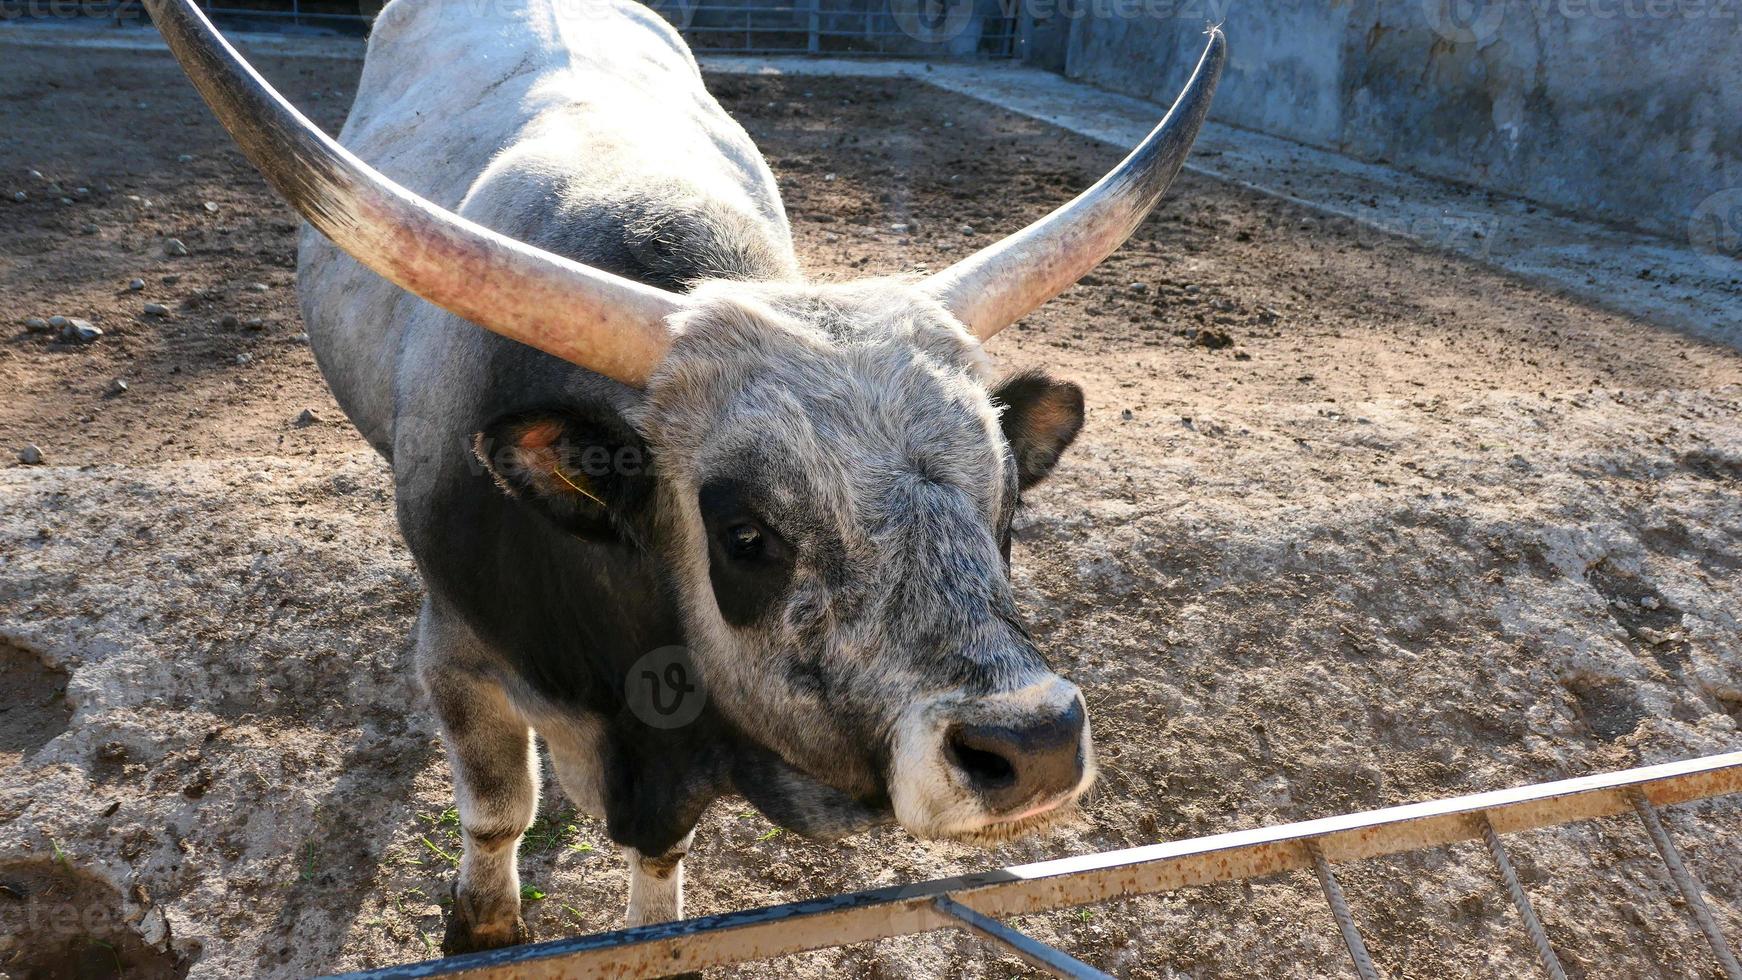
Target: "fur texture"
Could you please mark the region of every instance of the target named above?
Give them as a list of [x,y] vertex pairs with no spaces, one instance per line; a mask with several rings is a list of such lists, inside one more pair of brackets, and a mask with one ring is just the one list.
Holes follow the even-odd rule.
[[[1005,561],[1020,490],[1044,476],[1081,425],[1080,391],[1037,376],[995,389],[979,344],[939,305],[899,279],[819,286],[802,280],[773,176],[751,142],[705,91],[691,56],[666,24],[630,0],[577,5],[538,0],[504,13],[427,0],[393,0],[379,18],[343,143],[410,189],[510,237],[644,282],[691,292],[699,300],[646,391],[636,391],[482,331],[389,286],[310,233],[299,256],[303,306],[320,366],[347,413],[394,467],[398,519],[430,592],[419,626],[417,668],[447,738],[466,841],[450,938],[455,949],[519,942],[514,851],[538,798],[530,733],[545,735],[565,791],[604,821],[635,867],[631,917],[644,922],[681,913],[681,852],[708,801],[735,791],[786,827],[825,839],[894,818],[920,837],[998,840],[1057,820],[1094,777],[1087,725],[1076,748],[1077,783],[1038,787],[1019,809],[993,812],[948,741],[955,725],[1022,727],[1056,718],[1081,695],[1051,671],[1018,622]],[[681,723],[667,723],[636,699],[642,685],[676,681],[653,697],[695,697]]]

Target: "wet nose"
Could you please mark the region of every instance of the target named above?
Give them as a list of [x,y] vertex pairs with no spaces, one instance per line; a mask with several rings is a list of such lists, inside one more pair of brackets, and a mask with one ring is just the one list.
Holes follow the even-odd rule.
[[1082,781],[1085,765],[1082,749],[1084,714],[1080,701],[1073,700],[1067,709],[1010,724],[957,724],[946,735],[947,755],[990,812],[1005,814],[1071,791]]

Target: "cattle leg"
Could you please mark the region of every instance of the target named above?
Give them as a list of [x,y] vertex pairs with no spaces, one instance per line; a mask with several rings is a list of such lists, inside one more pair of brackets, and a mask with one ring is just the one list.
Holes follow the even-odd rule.
[[538,792],[538,774],[529,725],[510,703],[502,687],[480,669],[477,646],[463,627],[443,620],[427,603],[418,627],[418,672],[440,721],[453,778],[463,838],[463,848],[443,949],[447,955],[524,943],[530,936],[519,914],[520,894],[516,860],[519,840],[534,819]]
[[629,864],[630,878],[627,924],[632,927],[682,919],[683,859],[693,838],[693,830],[666,854],[650,857],[633,848],[623,848]]

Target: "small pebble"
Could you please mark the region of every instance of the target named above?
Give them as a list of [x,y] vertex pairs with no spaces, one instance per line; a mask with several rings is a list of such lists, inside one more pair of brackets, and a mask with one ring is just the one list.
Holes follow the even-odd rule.
[[215,202],[211,201],[207,201],[202,205],[207,212],[216,213],[219,209],[219,205]]
[[244,326],[251,330],[264,330],[266,326],[264,319],[260,318],[251,318],[244,321]]
[[1641,598],[1639,601],[1641,607],[1648,610],[1657,610],[1660,606],[1660,602],[1656,597],[1648,595]]
[[40,170],[32,169],[28,171],[30,177],[39,181],[46,180],[45,176]]
[[309,335],[305,332],[298,332],[298,333],[291,335],[289,339],[293,342],[301,344],[307,344],[309,341]]
[[88,236],[99,234],[97,233],[101,230],[96,225],[87,224],[80,227],[81,234]]
[[88,197],[91,193],[89,187],[75,187],[73,196],[80,199]]
[[253,291],[263,293],[269,291],[270,288],[267,284],[259,282],[251,283],[249,287]]
[[63,205],[70,205],[74,204],[74,200],[71,197],[64,197],[59,198],[59,202]]
[[975,234],[975,230],[972,225],[966,224],[962,224],[958,230],[963,235],[971,235]]
[[1148,291],[1148,284],[1143,282],[1130,282],[1127,287],[1129,292],[1136,293],[1143,293]]
[[235,359],[235,363],[239,365],[246,365],[252,362],[253,358],[252,354],[245,352],[236,355]]
[[192,162],[194,158],[191,154],[180,154],[177,158],[177,162],[185,163]]
[[182,277],[177,274],[163,275],[160,280],[164,285],[175,285],[179,283]]
[[145,303],[143,309],[144,314],[148,316],[167,316],[169,312],[167,308],[163,305],[158,303]]
[[296,420],[296,425],[300,427],[304,427],[317,424],[323,421],[312,409],[305,408],[298,416]]
[[37,317],[29,317],[24,319],[23,323],[27,331],[31,333],[43,333],[47,332],[51,329],[47,320]]
[[1134,420],[1134,413],[1129,409],[1122,409],[1121,416],[1122,420],[1129,421]]
[[103,336],[103,331],[88,321],[77,318],[68,318],[68,324],[61,332],[60,337],[63,342],[83,344],[87,344],[95,341]]
[[12,195],[12,199],[16,202],[20,203],[24,203],[28,201],[29,197],[27,193],[23,191],[17,191]]
[[241,325],[238,317],[230,314],[226,314],[220,318],[220,326],[227,329],[234,329]]
[[189,251],[186,245],[178,239],[172,238],[166,241],[164,248],[165,253],[170,256],[187,256]]
[[47,320],[48,328],[55,330],[64,330],[70,326],[72,322],[68,317],[56,315],[51,317]]
[[908,231],[909,225],[905,223],[893,223],[889,226],[889,230],[896,233],[904,233]]
[[140,291],[144,289],[145,285],[144,281],[139,278],[130,279],[126,288],[130,291]]
[[110,384],[108,390],[111,395],[117,395],[122,394],[128,391],[130,387],[127,381],[121,378],[113,378]]
[[20,463],[27,465],[40,465],[44,460],[44,455],[40,447],[34,444],[27,444],[17,453],[17,458]]

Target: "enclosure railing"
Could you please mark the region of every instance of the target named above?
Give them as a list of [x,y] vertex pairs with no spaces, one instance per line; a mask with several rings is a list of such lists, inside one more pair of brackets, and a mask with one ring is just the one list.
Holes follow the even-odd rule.
[[794,3],[748,4],[712,3],[701,0],[659,0],[648,5],[673,22],[698,50],[766,54],[888,55],[939,53],[970,54],[998,58],[1014,57],[1018,42],[1018,25],[1012,2],[996,3],[994,13],[976,13],[970,0],[956,0],[936,22],[921,19],[920,9],[932,0],[798,0]]
[[1629,812],[1639,818],[1726,978],[1742,980],[1742,968],[1658,815],[1658,808],[1742,791],[1742,751],[1718,756],[1410,805],[1008,868],[982,873],[498,950],[349,975],[375,979],[447,976],[484,978],[625,977],[656,976],[946,928],[964,929],[1059,977],[1102,978],[1108,975],[1001,923],[1001,918],[1126,897],[1307,869],[1315,872],[1358,974],[1365,980],[1379,977],[1332,868],[1336,864],[1470,840],[1483,840],[1548,977],[1564,980],[1564,972],[1500,841],[1502,835]]
[[[1010,0],[768,0],[642,0],[675,27],[697,50],[754,54],[794,54],[900,56],[940,54],[1003,58],[1014,57],[1019,46],[1018,4]],[[385,0],[199,0],[200,6],[213,18],[257,19],[294,28],[313,27],[360,34],[366,31]],[[100,0],[105,14],[119,21],[140,20],[144,16],[138,0]],[[0,13],[16,7],[28,15],[32,0],[0,0]],[[573,0],[579,15],[585,15],[591,0]]]

